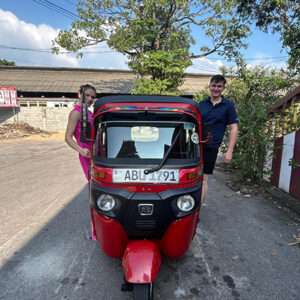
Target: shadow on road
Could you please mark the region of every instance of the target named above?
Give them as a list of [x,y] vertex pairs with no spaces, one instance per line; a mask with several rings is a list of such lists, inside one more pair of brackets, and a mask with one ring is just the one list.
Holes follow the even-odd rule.
[[120,292],[120,287],[122,280],[122,272],[119,261],[105,256],[101,251],[97,243],[89,239],[89,214],[87,197],[88,191],[87,186],[79,192],[57,215],[41,228],[39,232],[34,236],[21,248],[14,253],[2,267],[0,273],[0,299],[20,299],[24,300],[31,299],[101,299],[125,299],[130,295],[125,295]]

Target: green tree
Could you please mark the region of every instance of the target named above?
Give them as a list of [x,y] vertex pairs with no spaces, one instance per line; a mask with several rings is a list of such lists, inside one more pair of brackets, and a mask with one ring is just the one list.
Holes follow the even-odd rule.
[[[243,40],[249,32],[247,24],[238,17],[234,1],[207,0],[199,1],[177,0],[155,0],[133,1],[107,0],[103,1],[97,0],[81,0],[78,6],[78,14],[81,18],[73,23],[71,29],[67,31],[61,31],[55,41],[54,51],[59,51],[59,47],[79,53],[85,47],[106,41],[111,48],[126,55],[129,60],[129,65],[140,77],[133,91],[146,91],[157,85],[160,86],[154,91],[159,93],[174,92],[182,81],[186,67],[191,64],[191,59],[206,56],[212,53],[223,55],[229,58],[233,58],[239,54],[239,50],[244,46]],[[192,34],[192,28],[197,28],[201,30],[209,41],[202,46],[197,53],[192,53],[190,48],[194,41]]]
[[270,106],[283,96],[292,85],[293,81],[282,71],[267,69],[261,67],[257,67],[253,69],[247,68],[245,64],[240,63],[236,77],[231,80],[226,90],[226,95],[235,102],[240,121],[238,142],[235,149],[233,165],[240,170],[242,180],[250,179],[253,182],[262,180],[264,173],[264,165],[269,146],[273,144],[275,130],[270,121],[269,110]]
[[13,61],[9,61],[5,59],[0,59],[0,65],[13,66],[15,66],[15,62]]
[[144,76],[136,81],[134,86],[133,93],[138,94],[177,94],[177,87],[183,83],[183,75],[186,68],[191,64],[187,51],[179,48],[178,50],[168,51],[159,50],[146,52],[142,57],[129,63],[132,69],[145,76],[150,75],[150,79]]
[[300,72],[300,2],[295,0],[238,0],[238,14],[246,21],[255,21],[256,26],[266,32],[277,32],[281,35],[282,46],[286,48],[289,55],[289,67],[296,72]]

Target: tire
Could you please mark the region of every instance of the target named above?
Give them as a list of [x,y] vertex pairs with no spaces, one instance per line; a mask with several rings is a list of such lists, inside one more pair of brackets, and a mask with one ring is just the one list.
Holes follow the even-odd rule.
[[153,284],[134,284],[133,289],[134,296],[134,300],[153,300]]

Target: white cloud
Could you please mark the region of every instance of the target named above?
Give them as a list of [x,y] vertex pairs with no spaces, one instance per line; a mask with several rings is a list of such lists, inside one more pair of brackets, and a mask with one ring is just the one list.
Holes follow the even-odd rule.
[[198,73],[211,74],[215,74],[220,72],[220,67],[224,66],[224,64],[219,60],[213,61],[205,57],[201,57],[203,58],[199,58],[192,60],[193,64],[189,67],[187,68],[187,72],[190,73]]
[[[84,67],[97,68],[120,69],[127,69],[126,57],[119,53],[111,52],[107,45],[101,45],[99,46],[90,47],[85,51],[97,53],[87,53],[82,59],[77,58],[75,54],[67,53],[56,55],[49,52],[23,51],[22,50],[6,49],[0,46],[0,58],[15,61],[17,65],[45,66],[60,67]],[[1,46],[8,46],[17,48],[40,49],[50,49],[52,46],[52,42],[60,31],[46,24],[36,25],[19,20],[13,13],[6,11],[0,9],[0,41]]]
[[[15,61],[17,65],[61,67],[103,68],[106,69],[128,69],[127,60],[126,56],[116,52],[109,48],[105,42],[99,45],[89,47],[84,49],[85,55],[81,58],[77,58],[75,54],[67,53],[56,55],[48,52],[44,53],[42,52],[26,51],[7,49],[0,47],[0,58]],[[16,17],[13,13],[6,11],[0,9],[0,41],[1,46],[7,46],[19,48],[38,49],[50,49],[52,46],[52,42],[58,34],[59,30],[45,24],[36,25],[24,22]],[[212,61],[206,58],[193,59],[193,65],[187,69],[187,73],[198,73],[213,74],[219,72],[219,67],[224,65],[221,61]]]
[[[47,49],[51,48],[51,41],[55,38],[59,31],[47,25],[42,24],[37,26],[33,24],[23,22],[16,17],[13,13],[6,11],[0,10],[0,37],[1,45],[10,46],[19,48],[40,49]],[[78,60],[71,55],[67,54],[58,55],[58,56],[48,53],[16,50],[10,49],[0,48],[0,57],[9,60],[15,61],[17,65],[63,66],[78,67],[79,65]]]
[[247,64],[247,65],[249,68],[253,68],[257,66],[261,66],[266,68],[277,69],[285,69],[287,68],[287,64],[286,59],[283,55],[281,56],[275,57],[271,57],[263,53],[258,52],[254,55],[253,59],[250,59],[246,60]]
[[88,47],[83,50],[83,58],[79,59],[80,67],[94,68],[113,69],[121,69],[128,70],[127,59],[124,55],[115,51],[108,47],[108,46],[105,42],[98,45]]

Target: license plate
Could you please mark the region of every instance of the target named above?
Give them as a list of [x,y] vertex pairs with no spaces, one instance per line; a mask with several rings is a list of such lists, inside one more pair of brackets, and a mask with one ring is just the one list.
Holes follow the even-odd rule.
[[148,174],[144,174],[144,169],[113,169],[113,182],[118,183],[128,183],[126,182],[132,183],[136,182],[137,183],[178,183],[179,181],[179,170],[171,169],[164,169]]

